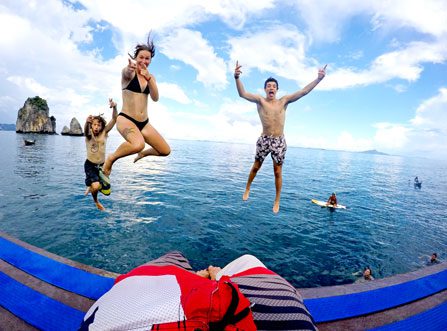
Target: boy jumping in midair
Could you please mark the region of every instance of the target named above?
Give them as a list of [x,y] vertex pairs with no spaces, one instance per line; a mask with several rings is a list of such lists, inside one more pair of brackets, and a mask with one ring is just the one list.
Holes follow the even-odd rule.
[[108,133],[114,126],[118,115],[116,106],[118,105],[111,99],[109,99],[109,104],[110,108],[113,108],[112,118],[108,124],[101,115],[95,116],[89,115],[86,121],[84,128],[87,156],[84,166],[86,176],[85,183],[88,187],[85,192],[85,195],[91,194],[96,205],[99,210],[105,210],[104,206],[98,201],[98,191],[103,190],[107,184],[100,180],[100,169],[105,160],[106,150],[106,142],[108,137]]

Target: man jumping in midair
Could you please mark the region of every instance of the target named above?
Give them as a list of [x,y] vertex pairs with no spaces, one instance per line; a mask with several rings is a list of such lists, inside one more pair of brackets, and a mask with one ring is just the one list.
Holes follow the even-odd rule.
[[325,76],[326,65],[318,71],[318,77],[302,89],[291,94],[277,99],[276,94],[279,88],[277,80],[271,77],[264,82],[265,97],[259,95],[246,92],[242,83],[239,78],[241,74],[241,66],[237,61],[234,76],[239,96],[249,101],[257,104],[257,108],[263,129],[261,136],[257,139],[255,160],[251,169],[243,196],[243,200],[247,200],[249,197],[251,183],[252,183],[266,156],[270,153],[273,160],[273,165],[275,178],[276,194],[272,212],[277,213],[279,209],[282,184],[282,166],[287,148],[287,146],[284,135],[284,129],[286,109],[289,104],[296,101],[313,90],[316,86]]

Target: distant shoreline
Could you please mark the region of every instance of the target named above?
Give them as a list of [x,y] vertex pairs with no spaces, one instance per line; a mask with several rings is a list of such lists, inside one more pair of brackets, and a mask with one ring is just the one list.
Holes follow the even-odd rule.
[[16,131],[16,125],[14,124],[4,124],[0,123],[0,131]]
[[[331,149],[319,148],[311,147],[289,146],[291,147],[309,149],[314,150],[335,151],[358,153],[366,154],[377,155],[391,156],[393,154],[389,154],[375,150],[357,151],[335,150]],[[0,131],[16,131],[16,125],[14,124],[1,124],[0,122]],[[223,143],[227,144],[230,142],[221,141],[202,140],[200,139],[196,140],[186,139],[179,139],[175,138],[177,139],[172,139],[175,140],[196,141],[219,143]]]

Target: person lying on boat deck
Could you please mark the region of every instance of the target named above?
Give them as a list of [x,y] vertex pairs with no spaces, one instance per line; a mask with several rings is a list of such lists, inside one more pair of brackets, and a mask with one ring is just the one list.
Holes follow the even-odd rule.
[[239,96],[251,102],[256,103],[258,113],[262,126],[262,132],[256,143],[256,150],[255,159],[249,174],[243,198],[244,201],[248,200],[252,183],[268,154],[270,153],[273,161],[273,168],[275,179],[276,194],[272,210],[275,214],[279,212],[280,204],[280,198],[282,186],[282,167],[287,149],[286,140],[284,134],[286,111],[289,105],[312,91],[321,81],[325,76],[325,71],[326,67],[319,69],[317,78],[308,84],[303,88],[291,94],[285,95],[277,99],[276,95],[279,88],[278,81],[270,76],[264,83],[265,96],[251,93],[246,91],[240,79],[241,72],[241,66],[237,60],[234,75],[237,89]]
[[[155,54],[155,46],[149,35],[146,44],[138,44],[135,48],[133,56],[129,54],[128,65],[123,68],[121,80],[123,104],[122,109],[117,118],[117,128],[119,132],[125,140],[114,152],[108,155],[103,168],[105,175],[110,176],[114,162],[123,157],[138,153],[133,162],[147,156],[158,156],[162,157],[170,154],[171,150],[169,145],[156,129],[152,125],[149,121],[148,112],[148,96],[156,103],[159,99],[159,94],[155,76],[149,72],[148,68]],[[144,149],[146,143],[151,147]]]
[[172,251],[127,273],[116,278],[114,286],[93,304],[83,319],[80,330],[141,330],[228,330],[270,330],[287,329],[316,330],[313,320],[303,303],[298,291],[281,277],[266,268],[264,264],[252,255],[243,255],[222,268],[213,266],[194,272],[187,259],[179,251]]
[[334,191],[329,198],[326,203],[326,205],[330,205],[337,206],[337,201],[336,194]]
[[84,167],[86,177],[85,182],[87,188],[85,192],[85,195],[91,194],[96,205],[99,210],[105,210],[104,206],[98,201],[98,192],[100,191],[106,195],[110,194],[110,187],[107,187],[109,183],[105,183],[101,181],[99,172],[102,165],[104,164],[106,152],[106,143],[108,136],[108,132],[112,129],[116,122],[117,114],[117,104],[110,97],[109,102],[110,108],[113,108],[112,118],[108,124],[101,115],[95,116],[89,115],[85,122],[84,131],[87,155]]

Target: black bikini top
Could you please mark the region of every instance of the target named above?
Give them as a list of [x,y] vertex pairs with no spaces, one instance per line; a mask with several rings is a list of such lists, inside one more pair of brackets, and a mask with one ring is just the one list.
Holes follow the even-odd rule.
[[149,88],[148,83],[144,91],[141,91],[141,87],[139,82],[137,74],[135,74],[134,77],[125,88],[122,89],[124,90],[126,89],[136,93],[140,93],[149,94]]

